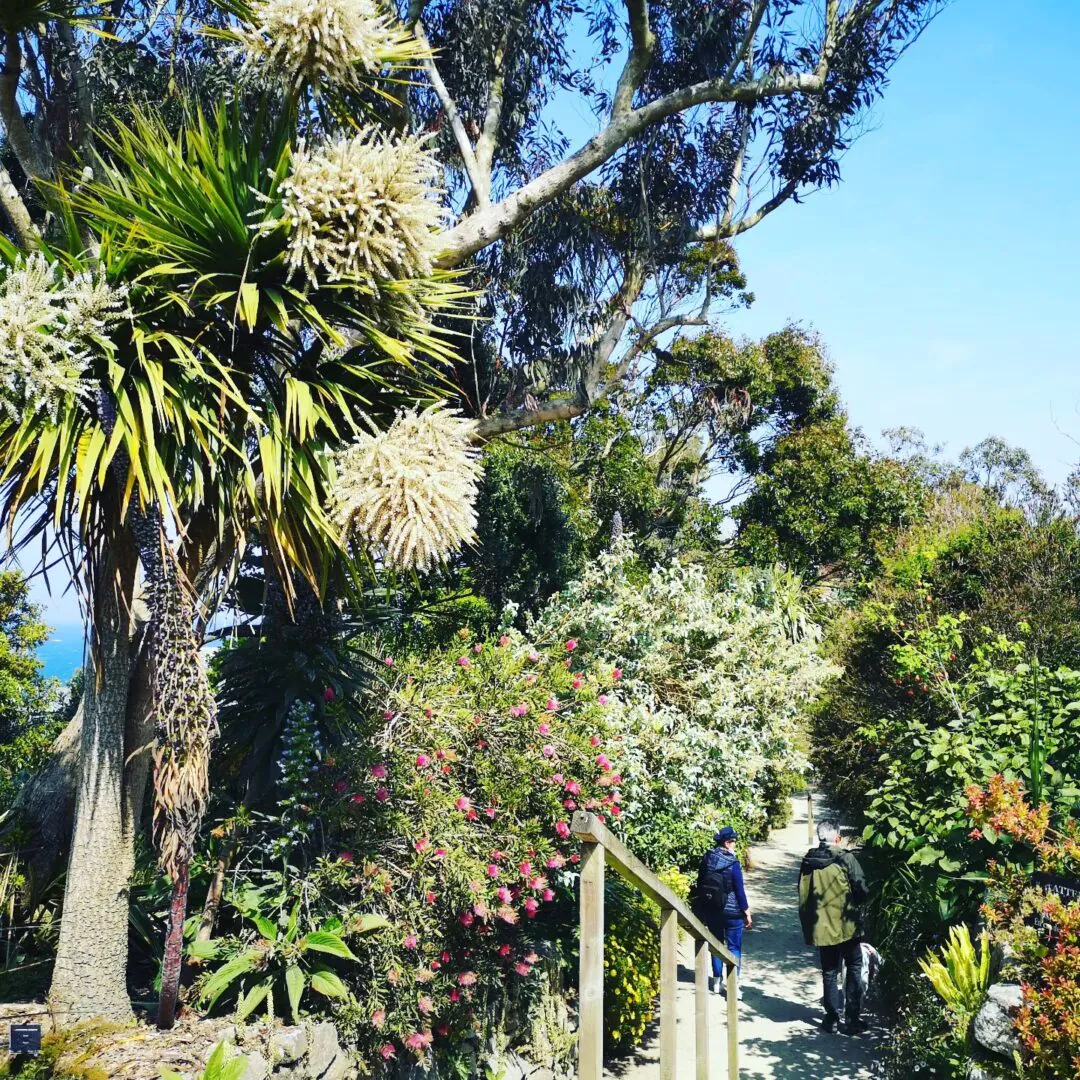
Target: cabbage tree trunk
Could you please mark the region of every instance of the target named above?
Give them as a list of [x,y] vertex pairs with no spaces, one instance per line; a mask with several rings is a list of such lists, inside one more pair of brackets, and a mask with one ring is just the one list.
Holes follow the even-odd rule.
[[134,866],[135,802],[125,790],[131,650],[134,587],[137,558],[133,547],[122,538],[113,542],[101,569],[94,596],[92,664],[85,683],[74,828],[68,866],[58,949],[49,1002],[59,1017],[67,1023],[98,1017],[120,1022],[132,1017],[126,982],[128,947],[128,884]]

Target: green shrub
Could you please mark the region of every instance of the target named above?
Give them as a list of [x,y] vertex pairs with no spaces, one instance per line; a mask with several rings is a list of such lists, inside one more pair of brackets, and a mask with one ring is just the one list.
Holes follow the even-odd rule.
[[[304,1005],[329,1010],[369,1063],[443,1050],[475,1029],[500,1038],[526,1016],[546,962],[557,961],[577,922],[573,867],[581,856],[568,824],[579,805],[617,823],[622,798],[618,753],[608,730],[612,675],[563,638],[529,643],[515,632],[487,641],[463,630],[451,648],[416,659],[384,657],[389,680],[380,709],[328,755],[318,735],[294,719],[282,753],[277,815],[254,821],[238,857],[247,879],[261,884],[259,940],[227,909],[221,935],[239,949],[261,951],[257,965],[244,976],[256,989],[283,967],[304,933],[331,924],[356,961],[328,956],[347,993],[325,1000],[313,994]],[[295,942],[284,941],[298,901],[303,915]],[[376,934],[361,934],[373,915],[384,918],[390,927]]]
[[919,979],[913,983],[905,1000],[897,1012],[891,1034],[883,1055],[884,1076],[890,1080],[917,1080],[932,1077],[936,1080],[963,1080],[967,1075],[967,1054],[964,1042],[956,1037],[943,1014],[941,1003],[928,982]]
[[604,1012],[605,1037],[608,1048],[615,1052],[637,1046],[652,1018],[659,987],[660,967],[659,919],[656,907],[648,903],[636,889],[613,876],[608,876],[605,887]]

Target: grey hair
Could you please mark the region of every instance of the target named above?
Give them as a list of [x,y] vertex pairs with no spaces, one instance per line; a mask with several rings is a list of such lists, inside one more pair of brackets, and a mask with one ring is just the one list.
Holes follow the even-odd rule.
[[830,819],[824,819],[817,824],[816,831],[818,840],[824,842],[828,842],[839,836],[840,830],[838,822]]

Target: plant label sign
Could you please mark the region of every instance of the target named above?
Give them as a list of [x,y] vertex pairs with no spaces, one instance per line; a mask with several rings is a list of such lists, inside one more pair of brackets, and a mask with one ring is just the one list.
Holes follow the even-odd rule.
[[40,1025],[32,1024],[11,1024],[9,1030],[9,1049],[12,1054],[36,1055],[40,1053],[41,1049],[42,1030]]
[[1068,904],[1080,902],[1080,880],[1072,879],[1059,875],[1038,871],[1031,876],[1033,884],[1047,892],[1059,896],[1064,903]]

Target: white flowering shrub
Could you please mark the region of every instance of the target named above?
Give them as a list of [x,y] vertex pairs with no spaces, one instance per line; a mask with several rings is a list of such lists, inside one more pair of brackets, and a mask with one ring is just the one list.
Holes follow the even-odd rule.
[[17,259],[0,279],[0,404],[13,417],[21,416],[25,410],[54,412],[66,395],[86,398],[91,388],[82,375],[107,331],[121,317],[125,292],[111,287],[100,273],[82,272],[71,278],[39,253]]
[[381,281],[429,276],[437,246],[436,231],[443,218],[436,185],[440,166],[423,137],[394,137],[371,125],[355,135],[310,148],[301,142],[292,157],[291,171],[280,187],[282,221],[289,231],[288,263],[291,273],[301,270],[313,284],[350,278],[376,284]]
[[403,63],[419,54],[419,44],[376,0],[258,0],[242,11],[241,26],[234,36],[246,75],[281,81],[298,90],[307,87],[318,97],[326,86],[359,90],[365,80],[377,75],[387,66]]
[[404,411],[386,431],[363,435],[334,458],[336,478],[331,509],[344,532],[358,540],[396,569],[424,571],[474,539],[477,520],[474,506],[482,467],[479,453],[472,443],[473,423],[438,405],[422,411]]
[[646,578],[634,564],[631,541],[623,539],[552,603],[529,630],[538,638],[562,637],[580,642],[583,650],[605,657],[601,665],[619,674],[612,696],[613,725],[619,732],[624,796],[623,824],[632,847],[658,865],[686,862],[693,849],[709,843],[715,827],[729,821],[752,831],[768,827],[768,786],[784,773],[805,769],[803,718],[809,705],[838,670],[821,656],[812,624],[793,634],[789,617],[765,579],[772,571],[739,571],[726,586],[713,585],[699,568],[676,565],[654,569]]

